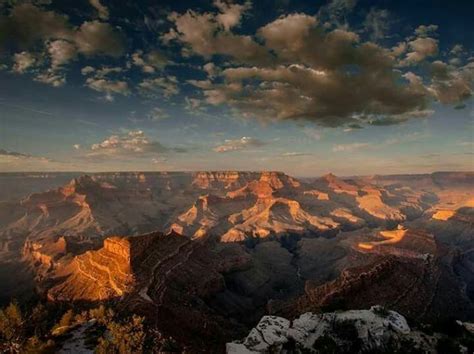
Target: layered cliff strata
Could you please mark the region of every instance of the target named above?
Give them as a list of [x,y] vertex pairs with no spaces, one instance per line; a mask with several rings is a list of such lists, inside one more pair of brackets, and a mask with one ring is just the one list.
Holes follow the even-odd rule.
[[143,315],[163,333],[174,337],[184,345],[191,344],[196,348],[202,347],[211,348],[214,344],[221,346],[222,342],[239,332],[243,327],[237,323],[233,324],[205,302],[225,289],[224,273],[245,269],[250,261],[239,249],[229,248],[214,252],[206,245],[176,234],[152,233],[133,237],[113,237],[105,239],[103,247],[96,251],[88,251],[57,267],[50,281],[56,283],[46,292],[50,301],[72,303],[95,303],[102,302],[115,303],[116,308]]

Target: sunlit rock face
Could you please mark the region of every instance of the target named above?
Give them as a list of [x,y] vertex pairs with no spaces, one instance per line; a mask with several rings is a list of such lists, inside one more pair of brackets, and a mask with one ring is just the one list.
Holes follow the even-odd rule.
[[241,324],[230,323],[225,316],[207,304],[219,293],[232,297],[226,294],[225,274],[250,268],[250,257],[239,247],[230,247],[220,250],[214,250],[202,242],[196,242],[177,234],[150,233],[143,235],[128,237],[113,237],[105,239],[102,248],[76,256],[69,261],[63,259],[46,281],[54,285],[48,289],[47,296],[50,301],[83,304],[93,304],[102,303],[115,304],[122,309],[145,316],[163,333],[171,335],[183,344],[209,348],[211,343],[223,345],[220,341],[224,341],[242,329]]
[[409,188],[397,189],[377,186],[363,180],[344,180],[332,175],[328,175],[311,183],[304,183],[280,172],[249,172],[224,171],[220,172],[168,173],[110,173],[87,175],[75,178],[63,187],[45,192],[33,194],[19,203],[11,205],[0,205],[0,224],[4,225],[0,235],[3,249],[21,249],[24,238],[35,240],[53,237],[57,235],[102,238],[116,234],[138,234],[155,230],[173,230],[193,238],[212,236],[227,242],[242,241],[250,237],[262,237],[277,236],[285,233],[331,235],[339,229],[352,229],[361,227],[368,221],[373,224],[395,223],[417,216],[429,207],[424,192],[415,192]]

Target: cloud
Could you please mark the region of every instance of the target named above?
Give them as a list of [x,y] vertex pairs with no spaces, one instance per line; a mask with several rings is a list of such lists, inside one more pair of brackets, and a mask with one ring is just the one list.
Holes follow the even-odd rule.
[[168,148],[164,146],[159,142],[155,140],[151,140],[142,130],[132,130],[119,135],[112,135],[101,142],[91,145],[91,146],[85,157],[86,158],[94,160],[103,160],[109,158],[123,159],[128,158],[145,158],[154,157],[158,158],[160,154],[175,152],[183,152],[186,150],[179,148]]
[[[232,67],[215,74],[212,66],[207,66],[212,72],[205,81],[187,81],[201,89],[207,103],[211,105],[225,104],[239,111],[245,117],[267,120],[308,120],[323,126],[333,127],[354,124],[363,125],[377,117],[401,116],[408,117],[426,109],[431,95],[422,80],[410,80],[399,69],[399,62],[394,52],[371,42],[362,42],[357,33],[341,29],[328,30],[321,27],[316,17],[300,13],[279,17],[256,31],[261,54],[250,62],[242,60],[242,56],[231,56]],[[189,11],[185,14],[172,17],[177,27],[177,37],[195,53],[207,57],[216,53],[209,41],[215,43],[216,31],[213,14],[208,13],[200,14]],[[421,38],[410,44],[410,50],[426,57],[435,53],[425,42],[431,39]],[[210,35],[196,34],[199,30],[203,31],[207,24]],[[198,27],[199,20],[203,22],[204,27]]]
[[464,53],[465,51],[464,46],[460,44],[455,44],[450,51],[450,54],[453,55],[459,55]]
[[56,40],[48,43],[48,47],[47,49],[51,59],[51,65],[53,69],[55,69],[61,66],[66,64],[72,60],[77,56],[77,49],[74,44],[68,41],[64,40]]
[[361,149],[365,149],[371,147],[371,143],[360,143],[356,143],[346,144],[342,144],[334,145],[332,151],[335,152],[354,152]]
[[84,22],[74,35],[74,40],[80,53],[88,56],[97,55],[108,55],[113,57],[117,57],[123,54],[124,50],[124,45],[122,37],[109,24],[97,21],[92,21],[88,22]]
[[86,66],[81,69],[81,74],[84,75],[88,75],[94,72],[95,70],[95,68],[91,66]]
[[202,114],[207,110],[203,103],[204,102],[200,99],[186,96],[185,99],[185,110],[194,115],[198,115]]
[[0,163],[4,164],[5,163],[9,163],[21,161],[34,161],[47,162],[51,161],[48,158],[31,155],[12,151],[9,151],[4,149],[0,149]]
[[439,101],[445,104],[457,104],[470,98],[474,92],[474,62],[469,63],[462,67],[457,68],[449,65],[441,61],[436,61],[431,64],[432,81],[429,89],[433,96]]
[[347,16],[353,11],[357,4],[357,0],[330,0],[326,5],[321,7],[318,13],[318,17],[327,21],[325,25],[334,25],[338,27],[347,27]]
[[159,121],[169,118],[169,114],[162,109],[157,107],[155,107],[148,113],[147,117],[152,121]]
[[364,27],[366,31],[370,34],[371,39],[375,41],[381,39],[385,38],[390,27],[390,14],[388,10],[382,9],[371,8],[366,17],[364,23]]
[[34,77],[34,80],[42,83],[50,85],[54,87],[59,87],[63,86],[66,82],[66,77],[62,74],[57,73],[52,70],[47,70],[46,72],[40,73]]
[[109,95],[114,94],[120,94],[126,96],[130,95],[130,90],[127,82],[119,80],[113,80],[101,78],[93,77],[89,77],[86,81],[86,86],[94,90],[99,92],[103,92]]
[[233,3],[220,0],[216,0],[212,3],[221,11],[216,17],[217,22],[227,31],[236,26],[240,24],[241,18],[244,12],[250,9],[252,5],[250,1],[245,2],[243,5],[239,4],[233,4]]
[[432,25],[421,25],[415,29],[415,34],[421,37],[427,37],[434,34],[438,29],[438,25],[430,24]]
[[426,59],[426,58],[434,56],[438,54],[438,40],[428,37],[423,38],[418,38],[412,41],[408,42],[408,45],[411,51],[406,54],[406,58],[402,61],[401,65],[410,65],[418,63]]
[[[231,57],[235,60],[245,63],[254,63],[270,60],[270,56],[267,51],[250,36],[242,35],[237,35],[222,27],[224,19],[213,13],[205,13],[201,14],[189,9],[186,13],[182,14],[174,12],[169,15],[168,20],[174,24],[168,33],[164,34],[161,38],[165,44],[176,41],[184,45],[182,53],[185,57],[194,54],[206,58],[210,58],[215,55],[223,55]],[[225,22],[228,27],[231,22]]]
[[108,20],[109,16],[109,11],[107,7],[101,4],[100,0],[89,0],[90,4],[97,10],[99,18],[103,20]]
[[156,98],[160,96],[165,96],[163,97],[168,98],[179,93],[179,89],[178,84],[176,77],[172,76],[165,77],[160,77],[152,79],[145,79],[138,84],[138,89],[141,95],[150,98]]
[[0,33],[3,33],[0,37],[0,47],[6,48],[12,46],[16,48],[26,49],[41,40],[46,40],[54,38],[69,38],[73,32],[69,24],[67,16],[57,14],[52,11],[45,11],[32,4],[26,3],[15,5],[9,15],[0,17]]
[[296,152],[286,152],[282,154],[279,156],[284,157],[289,157],[287,158],[296,157],[304,156],[308,156],[312,155],[308,153]]
[[221,153],[228,152],[245,150],[250,148],[261,147],[267,144],[266,143],[258,139],[250,137],[243,137],[239,139],[227,140],[221,145],[216,146],[213,150],[216,152]]
[[21,73],[21,74],[26,72],[31,68],[35,67],[39,62],[38,58],[33,54],[25,51],[23,52],[14,54],[14,64],[12,70],[17,73]]
[[142,71],[145,73],[154,73],[155,71],[163,69],[170,61],[161,53],[155,50],[149,52],[145,54],[140,50],[132,54],[132,63],[137,66],[141,67]]
[[[53,11],[48,11],[29,3],[14,5],[9,15],[0,17],[0,48],[6,49],[10,47],[24,49],[31,48],[41,42],[47,43],[51,40],[63,40],[68,42],[76,47],[78,52],[88,56],[97,55],[108,55],[116,57],[122,54],[124,50],[124,45],[122,36],[111,26],[107,23],[96,21],[86,21],[76,29],[70,24],[67,16],[58,14]],[[67,50],[69,54],[73,51],[70,45]],[[63,48],[66,45],[62,43]]]

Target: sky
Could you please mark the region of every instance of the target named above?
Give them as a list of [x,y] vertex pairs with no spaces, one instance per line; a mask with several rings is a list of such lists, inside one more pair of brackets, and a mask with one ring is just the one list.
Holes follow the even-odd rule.
[[0,172],[25,171],[112,171],[277,170],[296,176],[316,176],[329,172],[341,175],[416,173],[455,170],[474,170],[474,32],[474,2],[458,0],[369,1],[365,0],[246,0],[141,1],[111,0],[0,0]]

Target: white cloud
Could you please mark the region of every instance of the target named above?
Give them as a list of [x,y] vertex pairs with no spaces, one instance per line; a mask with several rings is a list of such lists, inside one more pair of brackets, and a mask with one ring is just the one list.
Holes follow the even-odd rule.
[[56,40],[48,43],[48,52],[51,58],[51,65],[53,69],[55,69],[69,62],[74,59],[77,55],[77,50],[76,46],[72,43],[64,40]]
[[411,51],[407,53],[405,59],[401,63],[401,65],[410,65],[418,63],[424,60],[429,57],[432,57],[438,54],[438,40],[428,37],[420,37],[407,43]]
[[159,141],[150,139],[143,130],[130,130],[130,131],[120,134],[110,136],[101,142],[91,145],[90,150],[85,154],[84,158],[101,161],[105,159],[152,158],[160,158],[161,153],[162,154],[173,152],[184,152],[184,149],[176,148],[168,148],[162,145]]
[[415,34],[421,37],[427,37],[434,34],[438,29],[438,25],[430,24],[432,25],[421,25],[415,29]]
[[335,152],[353,152],[361,149],[365,149],[371,147],[371,144],[367,143],[352,143],[350,144],[342,144],[334,145],[332,151]]
[[23,52],[14,54],[14,64],[12,70],[17,73],[24,73],[28,71],[29,69],[34,67],[38,64],[38,60],[36,56],[33,54],[25,51]]
[[251,148],[264,146],[266,143],[258,139],[250,137],[241,137],[243,138],[232,140],[226,140],[223,144],[216,146],[213,150],[220,153],[244,150]]
[[236,26],[240,25],[241,18],[244,12],[250,9],[252,5],[250,1],[245,2],[243,5],[239,4],[234,4],[229,1],[214,0],[214,5],[219,9],[220,13],[216,17],[217,22],[227,31]]
[[119,94],[126,96],[130,95],[130,90],[127,82],[118,80],[112,80],[101,78],[91,77],[86,80],[86,85],[90,88],[94,90],[99,92],[103,92],[109,95],[109,96],[114,93]]
[[280,155],[283,157],[289,157],[287,158],[296,157],[304,156],[308,156],[312,155],[308,153],[296,152],[286,152]]
[[81,69],[81,74],[84,75],[88,75],[94,72],[95,70],[95,68],[91,66],[86,66]]
[[107,55],[117,57],[123,54],[124,50],[124,46],[122,38],[109,24],[97,21],[91,21],[89,22],[84,22],[79,28],[74,35],[74,40],[78,48],[78,51],[87,56],[100,55]]

